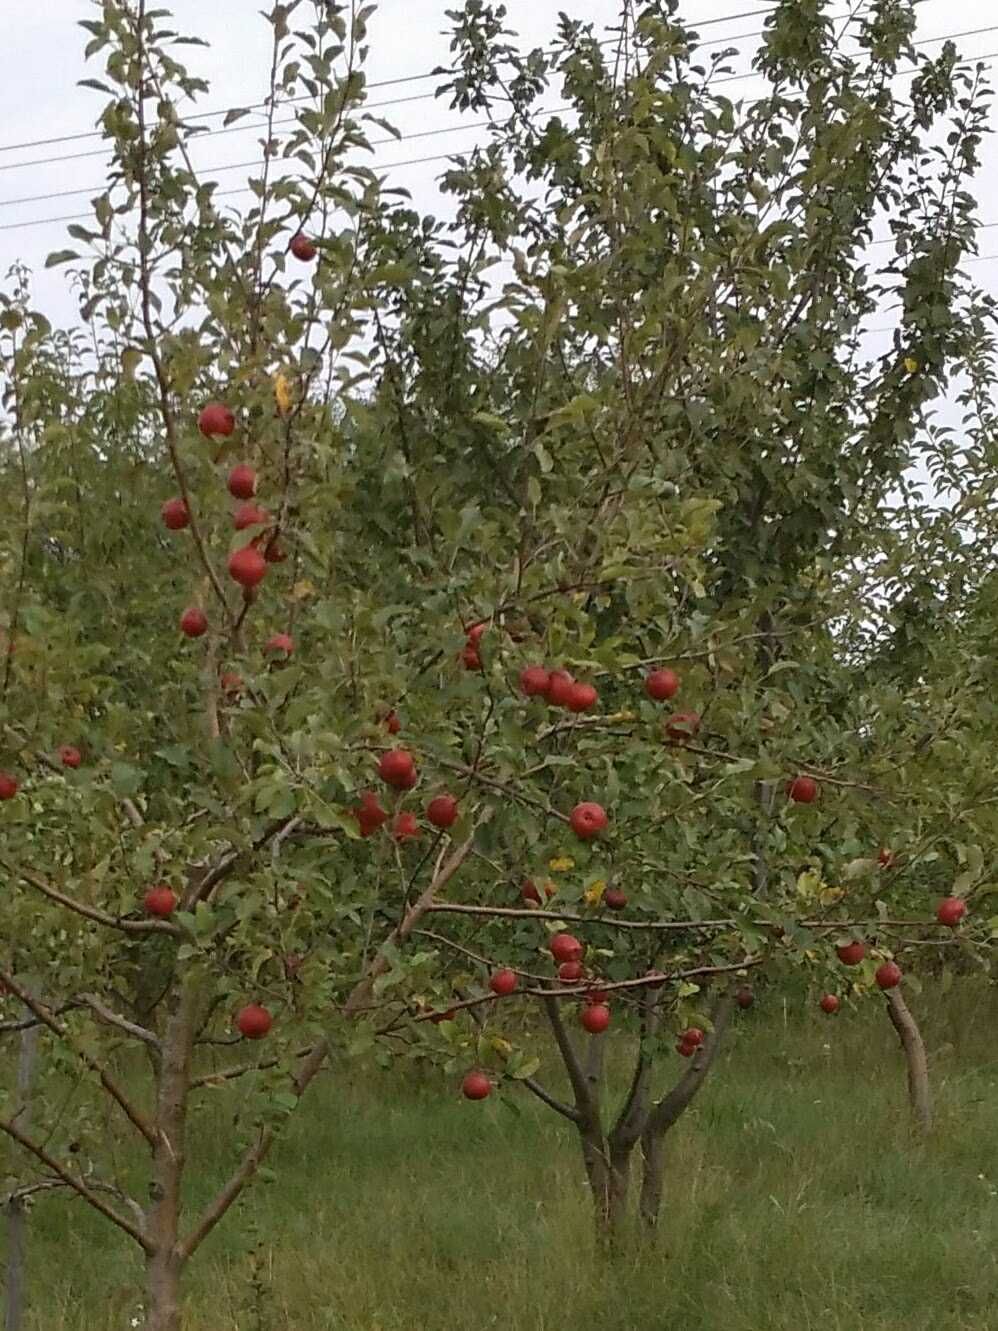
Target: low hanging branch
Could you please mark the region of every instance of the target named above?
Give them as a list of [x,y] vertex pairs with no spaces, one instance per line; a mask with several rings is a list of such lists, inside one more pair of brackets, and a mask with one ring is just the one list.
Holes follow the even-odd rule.
[[97,908],[89,906],[61,892],[32,871],[14,865],[0,857],[0,866],[15,880],[19,879],[56,904],[80,916],[100,925],[130,934],[164,934],[180,938],[185,936],[181,927],[164,920],[129,920],[115,917]]

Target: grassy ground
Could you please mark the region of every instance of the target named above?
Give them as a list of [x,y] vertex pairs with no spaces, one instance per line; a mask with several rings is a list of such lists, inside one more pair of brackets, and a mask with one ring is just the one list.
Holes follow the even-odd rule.
[[[534,1331],[587,1327],[597,1331],[897,1331],[998,1328],[998,1047],[992,1037],[998,1005],[989,995],[911,998],[916,1012],[937,1011],[924,1025],[935,1075],[938,1126],[930,1143],[913,1146],[907,1131],[902,1067],[892,1032],[878,1004],[830,1020],[771,1000],[744,1015],[712,1082],[673,1135],[662,1241],[651,1253],[637,1244],[612,1268],[592,1257],[589,1212],[574,1141],[550,1112],[525,1100],[519,1116],[497,1103],[467,1104],[441,1083],[408,1085],[389,1077],[360,1090],[330,1075],[283,1142],[276,1160],[280,1181],[260,1186],[203,1248],[190,1275],[187,1331]],[[33,1212],[31,1241],[32,1331],[123,1331],[136,1313],[136,1266],[115,1233],[74,1204],[46,1199]],[[194,1163],[207,1187],[221,1168],[214,1157],[227,1132],[221,1104],[212,1149]],[[250,1229],[261,1236],[255,1279],[263,1291],[259,1320],[253,1306]]]

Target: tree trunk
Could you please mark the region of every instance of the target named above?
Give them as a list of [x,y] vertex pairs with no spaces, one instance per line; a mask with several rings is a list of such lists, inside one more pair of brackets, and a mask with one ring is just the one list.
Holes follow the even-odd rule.
[[[23,1331],[27,1306],[25,1283],[26,1241],[27,1219],[23,1199],[13,1198],[7,1208],[7,1255],[5,1289],[5,1331]],[[33,1026],[21,1032],[16,1085],[16,1111],[13,1118],[26,1132],[30,1126],[30,1102],[37,1046],[38,1028]]]
[[642,1140],[642,1155],[643,1165],[642,1180],[639,1201],[639,1217],[643,1227],[650,1235],[656,1231],[659,1221],[663,1191],[665,1155],[665,1138],[663,1134],[648,1133]]
[[147,1293],[147,1311],[145,1331],[181,1331],[180,1289],[181,1264],[173,1251],[160,1251],[150,1257],[147,1263],[146,1287]]
[[886,998],[888,1015],[898,1035],[906,1061],[909,1098],[912,1113],[918,1132],[928,1134],[932,1127],[933,1111],[926,1052],[919,1028],[899,988],[887,991]]

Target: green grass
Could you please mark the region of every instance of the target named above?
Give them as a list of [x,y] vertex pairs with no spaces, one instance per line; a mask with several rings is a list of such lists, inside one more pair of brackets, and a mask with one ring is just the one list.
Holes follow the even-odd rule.
[[[518,1115],[499,1103],[465,1104],[442,1082],[385,1075],[361,1087],[330,1073],[285,1137],[274,1159],[280,1181],[257,1187],[203,1248],[189,1274],[187,1331],[544,1331],[586,1327],[596,1331],[897,1331],[977,1331],[998,1325],[998,1051],[992,1038],[998,1004],[982,987],[978,996],[913,997],[916,1012],[936,1011],[924,1025],[934,1072],[938,1127],[929,1143],[914,1145],[908,1133],[902,1064],[892,1032],[877,1003],[831,1020],[771,998],[743,1016],[711,1083],[672,1135],[662,1237],[654,1250],[632,1242],[620,1262],[607,1266],[592,1255],[590,1215],[575,1142],[562,1122],[523,1095]],[[123,1331],[138,1304],[137,1265],[116,1234],[76,1204],[46,1198],[33,1211],[31,1241],[32,1331]],[[228,1118],[237,1100],[220,1102],[209,1149],[193,1162],[202,1196],[222,1172]],[[258,1270],[267,1294],[259,1323],[252,1312],[249,1227],[262,1237]]]

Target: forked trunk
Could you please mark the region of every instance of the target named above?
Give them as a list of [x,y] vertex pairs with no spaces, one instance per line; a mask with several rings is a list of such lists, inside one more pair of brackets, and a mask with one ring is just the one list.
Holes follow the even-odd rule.
[[916,1127],[920,1133],[926,1134],[932,1129],[933,1109],[926,1052],[919,1028],[899,988],[888,990],[886,995],[888,1015],[898,1035],[905,1058],[910,1106]]
[[598,1247],[608,1255],[615,1251],[621,1230],[627,1215],[631,1166],[631,1148],[612,1149],[604,1136],[599,1132],[580,1133],[583,1157],[593,1203],[595,1229]]

